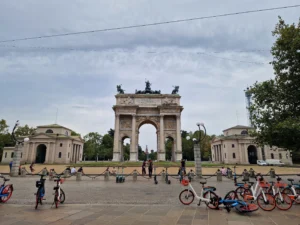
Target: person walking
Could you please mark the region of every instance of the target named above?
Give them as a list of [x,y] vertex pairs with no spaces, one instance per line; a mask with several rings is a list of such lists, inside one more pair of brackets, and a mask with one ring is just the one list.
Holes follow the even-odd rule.
[[11,173],[12,167],[13,162],[12,160],[9,164],[10,171]]
[[149,168],[148,166],[149,174],[149,178],[153,177],[152,176],[153,166],[152,160],[149,160]]
[[185,166],[186,160],[182,159],[181,162],[181,168],[184,174],[186,174],[186,171]]
[[145,176],[146,174],[146,160],[144,160],[142,166],[142,176]]

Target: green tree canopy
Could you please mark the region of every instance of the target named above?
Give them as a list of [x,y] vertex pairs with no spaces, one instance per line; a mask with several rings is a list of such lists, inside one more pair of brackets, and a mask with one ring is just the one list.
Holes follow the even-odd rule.
[[34,134],[36,129],[37,128],[31,127],[30,128],[27,124],[24,126],[19,126],[15,131],[15,133],[14,131],[16,137],[25,136],[30,136]]
[[247,92],[252,96],[252,103],[250,110],[253,125],[257,129],[251,135],[256,137],[256,142],[262,145],[267,144],[271,146],[277,146],[283,148],[300,151],[300,63],[300,18],[298,25],[292,24],[290,25],[285,23],[284,20],[279,17],[279,22],[276,26],[273,35],[277,38],[272,48],[271,52],[273,56],[273,60],[271,63],[273,66],[275,78],[260,83],[256,82]]

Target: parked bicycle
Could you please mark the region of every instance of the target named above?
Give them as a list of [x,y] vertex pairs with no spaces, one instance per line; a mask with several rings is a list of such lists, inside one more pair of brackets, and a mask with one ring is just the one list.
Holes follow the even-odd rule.
[[41,175],[37,174],[42,177],[40,179],[39,181],[36,181],[36,186],[38,189],[36,193],[35,192],[36,198],[36,202],[35,209],[39,208],[38,207],[38,204],[41,204],[42,206],[42,201],[47,199],[44,199],[45,193],[45,181],[44,176],[47,176],[43,174]]
[[287,194],[292,200],[293,201],[298,204],[300,204],[300,184],[294,184],[294,179],[286,179],[291,182],[291,185],[288,185],[288,187],[284,188],[283,193]]
[[257,180],[255,187],[253,186],[253,182],[248,182],[250,183],[250,187],[249,189],[245,189],[244,195],[244,199],[245,201],[249,201],[252,203],[255,201],[257,201],[258,206],[265,211],[271,211],[275,209],[276,205],[276,203],[274,197],[270,194],[265,192],[264,190],[270,188],[270,184],[266,183],[263,177],[259,172],[256,176],[256,180]]
[[200,202],[196,205],[200,206],[201,202],[205,202],[205,203],[208,207],[212,209],[216,209],[218,206],[218,201],[219,197],[215,193],[216,188],[211,186],[208,186],[204,187],[204,184],[208,183],[205,181],[199,181],[202,186],[202,187],[200,195],[199,197],[189,181],[187,179],[183,179],[181,183],[183,186],[187,186],[188,188],[182,191],[179,195],[179,199],[181,203],[185,205],[189,205],[194,201],[195,197]]
[[288,194],[282,192],[287,186],[288,185],[280,181],[282,180],[277,174],[277,180],[276,184],[274,181],[270,181],[268,182],[272,185],[271,186],[268,191],[268,193],[274,196],[276,207],[281,210],[287,210],[291,208],[293,203],[292,199],[288,196]]
[[231,210],[231,208],[234,208],[241,213],[252,212],[257,211],[259,207],[255,204],[249,204],[244,201],[237,199],[236,198],[236,192],[234,191],[230,191],[225,195],[224,199],[219,198],[218,205],[218,209],[220,205],[224,205],[224,207],[229,213]]
[[55,190],[54,197],[54,202],[53,205],[54,203],[57,209],[59,203],[63,204],[65,200],[65,194],[63,190],[62,190],[60,186],[61,186],[61,185],[64,181],[60,176],[59,174],[58,177],[57,175],[55,180],[54,178],[54,182],[56,182],[56,186],[52,189]]
[[6,182],[10,180],[10,179],[5,178],[4,176],[0,176],[0,178],[3,178],[3,183],[0,187],[0,202],[6,203],[4,202],[6,202],[11,198],[13,191],[13,184],[11,184],[5,185]]

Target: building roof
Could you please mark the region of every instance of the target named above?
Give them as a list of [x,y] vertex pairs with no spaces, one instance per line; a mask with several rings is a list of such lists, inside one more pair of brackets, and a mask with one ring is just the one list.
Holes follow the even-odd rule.
[[223,130],[223,132],[231,129],[255,129],[252,127],[242,125],[238,125],[230,128],[226,128],[228,129]]
[[64,128],[70,130],[72,129],[65,127],[58,124],[51,124],[49,125],[45,125],[37,126],[37,128]]
[[[50,137],[50,138],[65,139],[69,139],[76,140],[82,142],[84,142],[84,138],[83,140],[80,136],[68,136],[61,134],[45,133],[37,133],[28,137],[31,138],[29,139],[34,138],[40,135],[44,135]],[[18,138],[18,139],[22,139],[28,136],[21,136],[19,137]]]

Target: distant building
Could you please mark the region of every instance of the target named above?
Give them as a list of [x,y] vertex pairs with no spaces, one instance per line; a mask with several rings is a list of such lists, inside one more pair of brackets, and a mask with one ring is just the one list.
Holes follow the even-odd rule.
[[211,144],[211,151],[212,161],[217,162],[229,164],[256,164],[258,160],[274,159],[278,159],[287,164],[292,165],[292,159],[290,156],[290,151],[279,148],[274,147],[271,149],[269,145],[261,146],[257,146],[254,142],[254,138],[249,136],[248,132],[254,128],[247,126],[237,125],[237,126],[226,129],[223,131],[223,135],[215,138]]
[[[26,143],[21,147],[20,147],[22,151],[21,156],[21,163],[29,163],[33,162],[38,163],[56,163],[61,164],[74,163],[81,162],[83,157],[83,148],[84,140],[79,136],[71,136],[72,130],[57,124],[51,124],[53,125],[38,126],[34,135],[29,136],[30,141]],[[6,163],[11,161],[13,157],[14,147],[5,147],[3,153],[2,158],[2,162]],[[19,137],[23,139],[25,137]]]

